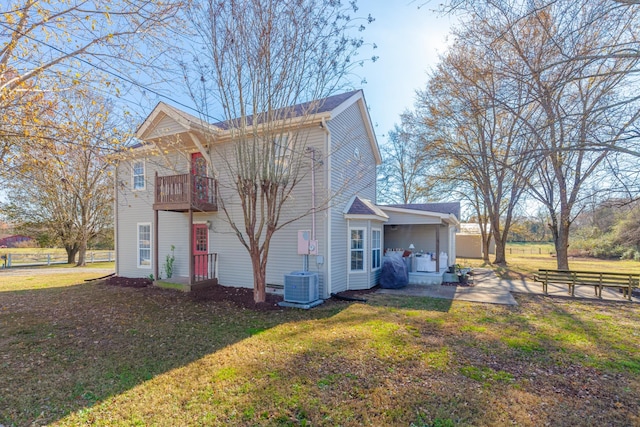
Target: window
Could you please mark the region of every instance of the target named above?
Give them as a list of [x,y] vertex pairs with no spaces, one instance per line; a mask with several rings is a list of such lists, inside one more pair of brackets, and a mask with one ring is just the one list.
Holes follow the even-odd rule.
[[381,230],[377,230],[373,229],[372,232],[371,243],[372,249],[372,260],[371,269],[374,270],[380,268],[381,264]]
[[151,223],[138,223],[138,267],[143,268],[151,268]]
[[145,190],[145,166],[144,161],[135,161],[133,164],[133,190]]
[[365,229],[350,229],[350,271],[364,271],[364,239]]

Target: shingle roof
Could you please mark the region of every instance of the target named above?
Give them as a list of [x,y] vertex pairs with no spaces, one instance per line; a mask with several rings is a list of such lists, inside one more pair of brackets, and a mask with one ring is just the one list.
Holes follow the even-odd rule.
[[[355,90],[331,96],[317,100],[310,101],[282,108],[284,109],[274,111],[275,116],[281,118],[292,118],[304,115],[310,113],[315,114],[328,112],[337,107],[355,94],[360,90]],[[229,129],[229,124],[239,119],[234,119],[225,121],[214,123],[212,125],[221,129],[225,130]],[[252,125],[253,117],[252,115],[247,117],[247,122]],[[279,117],[280,113],[285,113],[287,117]]]
[[356,197],[350,207],[347,213],[350,214],[355,214],[366,215],[375,214],[372,208],[371,208],[360,199],[361,198]]
[[460,202],[447,202],[443,203],[433,203],[411,204],[398,204],[380,205],[383,207],[391,207],[423,211],[439,213],[446,214],[453,214],[458,220],[460,217]]
[[[332,111],[350,98],[362,90],[354,90],[339,94],[316,100],[305,102],[281,109],[282,114],[288,118],[292,118],[311,113],[315,115]],[[216,123],[210,124],[197,117],[162,102],[160,102],[154,109],[155,112],[158,108],[170,110],[171,114],[176,114],[185,121],[195,123],[204,127],[217,128],[221,130],[225,130],[229,129],[229,124],[239,119],[235,119],[228,121],[221,121]],[[145,145],[143,141],[142,143],[137,143],[129,148],[138,148]],[[249,125],[253,121],[253,116],[248,116],[247,118]],[[273,114],[277,117],[279,116],[278,111]],[[286,117],[278,117],[282,119]]]
[[354,196],[353,200],[344,213],[348,215],[373,215],[384,218],[388,218],[388,215],[385,213],[368,199],[362,199],[358,196]]

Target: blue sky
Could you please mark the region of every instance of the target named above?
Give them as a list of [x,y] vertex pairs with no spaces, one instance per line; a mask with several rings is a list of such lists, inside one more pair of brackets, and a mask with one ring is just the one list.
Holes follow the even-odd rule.
[[[399,123],[399,115],[406,109],[412,107],[415,99],[415,91],[426,86],[427,71],[435,67],[438,61],[438,55],[444,53],[447,45],[447,37],[455,18],[439,16],[433,11],[431,4],[418,9],[418,3],[410,0],[393,1],[361,0],[358,4],[360,8],[359,12],[365,16],[370,13],[376,20],[365,31],[364,36],[367,42],[373,42],[379,47],[375,50],[380,59],[374,63],[369,62],[364,67],[357,70],[359,77],[366,79],[367,83],[361,86],[365,94],[380,145],[385,142],[387,132],[393,128],[394,123]],[[354,85],[359,88],[359,81],[354,81]]]
[[[447,37],[455,18],[439,15],[432,10],[435,5],[430,3],[419,8],[423,0],[358,0],[358,12],[354,15],[365,19],[369,14],[375,19],[361,34],[367,45],[362,48],[358,57],[352,60],[364,59],[376,54],[379,58],[376,62],[366,61],[363,67],[356,66],[353,71],[354,75],[347,84],[348,89],[363,89],[379,144],[384,144],[387,134],[399,120],[400,113],[413,106],[416,90],[424,88],[427,80],[427,71],[435,67],[438,61],[438,55],[444,53],[447,46]],[[148,94],[147,103],[149,107],[136,110],[142,121],[147,116],[158,101],[168,102],[183,110],[185,106],[175,105],[174,99],[191,107],[193,103],[183,86],[177,91],[162,89],[167,98]],[[223,120],[220,111],[214,111],[213,116]],[[187,108],[187,112],[194,114],[195,110]],[[374,51],[370,46],[374,44],[378,47]],[[366,80],[366,84],[362,84],[361,80]]]

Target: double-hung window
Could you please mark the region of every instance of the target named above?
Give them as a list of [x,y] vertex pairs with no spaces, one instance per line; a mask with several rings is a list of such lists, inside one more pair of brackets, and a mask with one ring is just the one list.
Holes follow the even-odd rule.
[[381,264],[381,230],[373,229],[371,233],[372,237],[371,238],[371,248],[372,258],[371,271],[380,268]]
[[133,190],[145,190],[145,164],[143,160],[138,161],[134,161],[133,166]]
[[357,271],[364,271],[365,267],[364,258],[365,242],[364,238],[365,234],[365,229],[350,229],[350,271],[354,272]]
[[137,233],[137,249],[138,261],[137,265],[141,268],[151,268],[151,223],[139,223]]

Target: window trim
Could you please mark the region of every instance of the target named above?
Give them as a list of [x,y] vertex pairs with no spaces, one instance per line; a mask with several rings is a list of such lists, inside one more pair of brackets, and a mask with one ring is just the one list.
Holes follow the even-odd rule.
[[[137,232],[136,247],[137,255],[136,253],[137,262],[136,267],[142,269],[151,269],[153,262],[153,240],[153,230],[151,222],[142,222],[137,224]],[[143,226],[149,226],[149,265],[142,265],[141,260],[140,253],[142,248],[140,244],[141,242],[140,236],[141,232],[140,229]]]
[[[131,184],[132,191],[142,191],[146,190],[146,163],[144,159],[139,159],[141,160],[134,160],[132,164],[132,186]],[[136,175],[135,170],[135,166],[138,162],[142,164],[142,187],[138,188],[135,187],[135,182],[136,176],[140,176],[141,175]]]
[[[371,228],[371,245],[370,252],[372,256],[371,267],[371,271],[376,271],[380,269],[382,265],[382,230],[379,228]],[[380,245],[376,248],[373,246],[375,241],[373,237],[374,232],[377,232],[379,234],[378,245]],[[373,254],[376,249],[378,252],[378,256],[377,258],[378,262],[378,266],[374,268]]]
[[[367,240],[366,242],[367,234],[367,227],[349,227],[348,232],[348,259],[349,273],[367,273],[367,255],[366,257],[367,249]],[[356,251],[362,252],[362,269],[358,269],[356,270],[352,269],[352,253]],[[353,239],[352,238],[352,232],[358,230],[362,232],[362,249],[353,249],[352,246]]]

